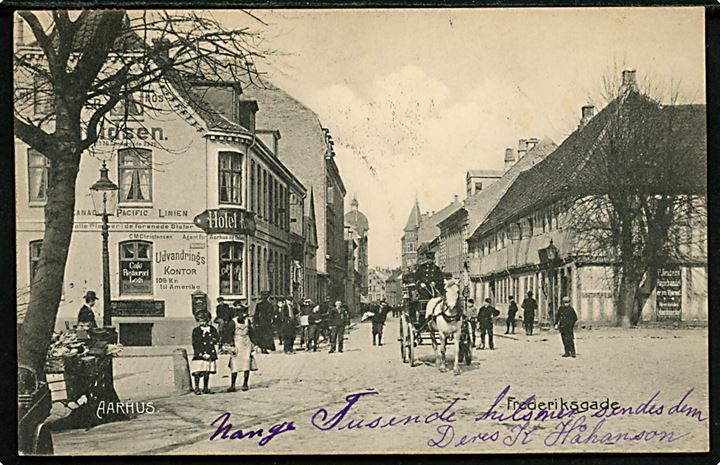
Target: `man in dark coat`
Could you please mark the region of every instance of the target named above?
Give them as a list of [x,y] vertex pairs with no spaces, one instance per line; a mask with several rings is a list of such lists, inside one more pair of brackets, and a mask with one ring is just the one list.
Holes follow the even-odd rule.
[[224,297],[221,296],[217,298],[218,305],[217,303],[216,308],[216,316],[215,321],[216,323],[227,322],[233,317],[233,312],[228,304],[225,302]]
[[256,305],[253,320],[254,333],[255,338],[254,342],[261,348],[262,353],[266,354],[270,351],[276,351],[273,330],[273,324],[276,312],[272,304],[268,301],[269,291],[261,291],[260,300]]
[[280,312],[279,318],[280,320],[280,332],[282,339],[284,353],[294,353],[294,343],[297,331],[297,316],[291,301],[287,299],[280,299],[278,305]]
[[382,339],[383,327],[385,323],[387,315],[388,310],[388,306],[385,300],[386,299],[382,299],[379,307],[375,310],[371,320],[372,325],[373,345],[376,345],[376,337],[377,339],[377,345],[382,346]]
[[483,306],[478,310],[478,322],[480,329],[480,349],[485,349],[485,336],[488,335],[488,344],[490,350],[494,350],[493,327],[493,319],[501,313],[491,305],[491,298],[486,298]]
[[85,303],[80,309],[78,313],[77,324],[88,324],[91,329],[97,327],[96,320],[93,308],[97,300],[98,300],[95,292],[91,290],[86,292],[84,297]]
[[577,321],[577,315],[570,303],[570,298],[566,296],[562,298],[562,303],[558,310],[555,320],[555,326],[560,332],[564,348],[564,353],[563,357],[576,357],[574,341],[574,326]]
[[527,295],[521,306],[524,310],[523,316],[524,320],[524,326],[526,331],[526,335],[532,335],[533,331],[535,312],[537,308],[537,304],[533,296],[533,292],[528,290]]
[[512,334],[516,333],[515,332],[516,319],[516,315],[518,311],[518,307],[514,300],[514,296],[510,296],[509,299],[510,303],[509,303],[507,320],[506,321],[506,330],[505,334],[509,334],[512,326]]

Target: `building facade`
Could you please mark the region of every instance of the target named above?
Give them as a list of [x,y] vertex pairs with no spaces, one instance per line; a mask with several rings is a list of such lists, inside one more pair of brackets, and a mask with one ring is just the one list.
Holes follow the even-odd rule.
[[401,306],[403,303],[402,274],[400,268],[395,270],[392,270],[392,272],[385,282],[385,287],[386,299],[389,305],[395,307]]
[[386,281],[391,274],[390,270],[375,267],[369,270],[368,283],[368,292],[367,296],[369,302],[378,302],[386,298]]
[[[539,303],[538,319],[549,324],[562,296],[568,296],[582,322],[609,323],[614,322],[615,268],[618,264],[609,256],[603,259],[576,227],[579,208],[597,186],[595,177],[588,167],[595,166],[603,155],[597,149],[604,137],[609,137],[607,129],[614,116],[627,111],[628,117],[648,121],[646,114],[637,112],[650,106],[653,123],[645,130],[653,131],[667,123],[683,129],[679,132],[683,171],[687,174],[681,178],[675,177],[668,183],[648,186],[657,195],[687,195],[706,181],[705,105],[657,107],[634,92],[629,92],[614,101],[594,117],[589,107],[583,107],[581,125],[557,149],[519,175],[493,206],[491,212],[474,227],[468,240],[474,291],[477,299],[489,297],[501,307],[506,306],[510,296],[520,297],[532,290]],[[688,236],[692,245],[683,246],[682,259],[670,259],[660,266],[658,283],[645,303],[641,316],[644,321],[671,319],[686,321],[706,321],[708,317],[707,246],[703,219],[691,217],[683,230],[670,230],[674,237]],[[656,156],[658,153],[645,153],[641,156]],[[683,192],[684,183],[691,187]]]
[[515,180],[519,174],[541,160],[556,148],[555,144],[547,138],[540,139],[519,139],[517,153],[511,148],[506,149],[504,158],[505,162],[505,172],[489,170],[469,170],[466,176],[466,186],[468,195],[463,204],[438,224],[440,230],[439,241],[441,252],[438,261],[442,269],[470,287],[466,280],[471,277],[468,273],[474,259],[468,252],[468,244],[469,230],[478,226],[496,204],[499,198]]
[[[121,131],[108,126],[91,153],[82,157],[78,178],[74,224],[57,323],[74,322],[86,291],[93,290],[102,295],[100,218],[95,215],[88,189],[99,176],[99,169],[104,163],[118,186],[119,204],[110,221],[109,247],[113,323],[118,327],[121,343],[128,345],[187,344],[195,322],[191,310],[197,305],[206,307],[214,314],[215,299],[221,295],[227,300],[247,299],[252,312],[262,290],[277,296],[290,296],[299,291],[303,245],[306,189],[277,156],[279,133],[273,128],[261,138],[255,125],[258,103],[243,96],[234,84],[199,89],[185,83],[181,86],[157,84],[146,95],[156,109],[140,114]],[[16,139],[17,251],[18,304],[25,305],[42,246],[48,172],[45,158]],[[217,101],[229,102],[225,107],[212,104]],[[101,313],[102,301],[96,307]]]
[[[281,89],[269,83],[262,86],[251,86],[243,90],[247,98],[253,98],[264,111],[258,113],[258,125],[279,130],[282,135],[279,145],[280,159],[308,190],[312,189],[314,206],[315,232],[317,243],[315,272],[317,276],[317,282],[311,286],[315,295],[308,295],[316,301],[339,298],[344,295],[345,263],[344,225],[343,219],[345,188],[335,158],[332,139],[328,130],[322,126],[316,113]],[[310,212],[310,196],[305,197],[305,211]]]

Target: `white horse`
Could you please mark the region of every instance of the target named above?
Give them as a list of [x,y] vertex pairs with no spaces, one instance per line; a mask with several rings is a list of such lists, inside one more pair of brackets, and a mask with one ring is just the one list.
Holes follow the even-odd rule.
[[[459,285],[453,280],[449,280],[445,282],[445,296],[434,298],[428,301],[426,308],[426,319],[430,319],[428,325],[431,332],[433,348],[435,352],[436,361],[436,365],[442,372],[446,371],[446,345],[449,337],[458,334],[457,340],[457,345],[454,356],[454,360],[453,371],[455,375],[460,375],[459,363],[460,345],[461,339],[459,335],[464,317],[459,306],[459,298],[460,294]],[[439,332],[440,337],[439,352],[438,349],[438,344],[435,338],[435,331]]]

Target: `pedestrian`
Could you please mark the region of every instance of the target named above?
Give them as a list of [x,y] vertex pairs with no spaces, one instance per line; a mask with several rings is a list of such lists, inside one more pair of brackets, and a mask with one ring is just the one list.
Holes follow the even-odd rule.
[[217,299],[216,311],[216,315],[215,322],[223,321],[226,322],[233,318],[232,317],[234,312],[225,300],[223,296],[219,296]]
[[284,354],[290,354],[294,353],[294,342],[296,337],[297,325],[296,316],[292,304],[287,300],[280,300],[278,303],[278,307],[281,311],[280,316],[280,333],[282,340]]
[[468,304],[465,310],[465,314],[469,324],[470,328],[470,338],[472,346],[475,347],[476,345],[476,332],[478,319],[478,310],[475,304],[475,300],[471,298],[467,300]]
[[309,316],[309,320],[308,341],[307,350],[317,351],[318,347],[318,343],[320,332],[320,327],[323,319],[320,305],[316,305]]
[[93,308],[98,300],[95,291],[91,290],[88,290],[84,297],[85,304],[80,309],[78,313],[77,322],[78,326],[83,326],[87,329],[97,328],[96,317]]
[[532,335],[533,331],[535,312],[537,308],[537,304],[533,296],[533,292],[528,290],[527,295],[522,304],[522,308],[524,309],[523,317],[524,319],[523,321],[526,333],[526,335]]
[[312,303],[311,299],[305,299],[300,309],[300,346],[307,350],[307,346],[309,333],[309,316],[312,310]]
[[254,354],[255,348],[251,338],[253,327],[246,309],[240,309],[231,321],[229,325],[232,329],[233,351],[228,364],[231,372],[231,377],[230,386],[226,391],[231,392],[236,391],[236,384],[238,373],[243,371],[243,382],[241,390],[246,391],[250,388],[248,387],[250,372],[258,369]]
[[373,345],[376,345],[376,338],[377,340],[377,345],[382,347],[382,341],[383,327],[385,323],[387,315],[388,307],[387,302],[383,298],[375,311],[371,319],[372,325]]
[[570,297],[564,296],[555,318],[555,326],[560,332],[562,341],[564,348],[564,353],[563,357],[571,357],[575,358],[576,354],[574,342],[574,326],[577,321],[577,315],[574,309],[570,304]]
[[516,333],[515,332],[516,320],[516,316],[518,309],[518,307],[515,301],[513,296],[510,296],[509,299],[510,303],[509,303],[507,320],[506,321],[506,330],[505,334],[509,334],[512,327],[512,334]]
[[[191,370],[195,383],[194,393],[197,395],[206,394],[214,394],[209,388],[209,380],[210,374],[216,373],[216,365],[217,355],[215,346],[219,341],[219,335],[216,329],[210,324],[211,316],[209,312],[200,312],[197,317],[200,324],[193,329],[192,336],[193,357],[191,363]],[[203,390],[200,389],[200,379],[203,378]]]
[[348,307],[338,300],[328,313],[328,324],[330,332],[330,346],[329,353],[334,353],[336,350],[341,353],[343,352],[344,333],[348,318]]
[[501,313],[496,308],[491,305],[491,298],[486,298],[483,306],[478,310],[478,321],[480,329],[481,340],[479,349],[485,349],[485,337],[488,336],[488,345],[490,350],[494,350],[493,330],[494,326],[493,319]]
[[276,351],[273,331],[274,321],[276,312],[268,299],[269,295],[269,291],[261,291],[260,300],[256,305],[253,321],[253,325],[255,332],[256,342],[261,349],[262,353],[266,354],[270,351]]

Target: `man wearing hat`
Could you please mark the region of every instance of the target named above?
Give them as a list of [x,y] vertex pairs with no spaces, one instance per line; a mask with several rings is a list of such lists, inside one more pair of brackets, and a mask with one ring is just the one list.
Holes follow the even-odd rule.
[[388,309],[388,305],[384,297],[380,302],[379,308],[376,309],[371,319],[372,327],[373,345],[377,345],[382,346],[382,339],[383,327],[385,323]]
[[522,304],[523,311],[523,321],[526,332],[526,335],[532,335],[533,331],[535,312],[537,308],[537,304],[533,296],[533,292],[528,290],[527,295]]
[[78,325],[83,324],[89,325],[90,329],[97,327],[95,314],[93,308],[97,300],[98,300],[95,291],[89,289],[84,296],[85,303],[80,309],[78,313],[77,321]]
[[494,350],[493,329],[494,326],[493,319],[501,313],[497,309],[492,306],[490,298],[486,298],[484,304],[478,312],[478,321],[480,329],[480,349],[485,349],[485,336],[488,335],[488,344],[490,350]]
[[564,296],[555,318],[555,326],[560,332],[564,348],[564,353],[563,357],[576,357],[574,342],[574,326],[577,320],[577,315],[574,309],[570,304],[570,299],[568,296]]

